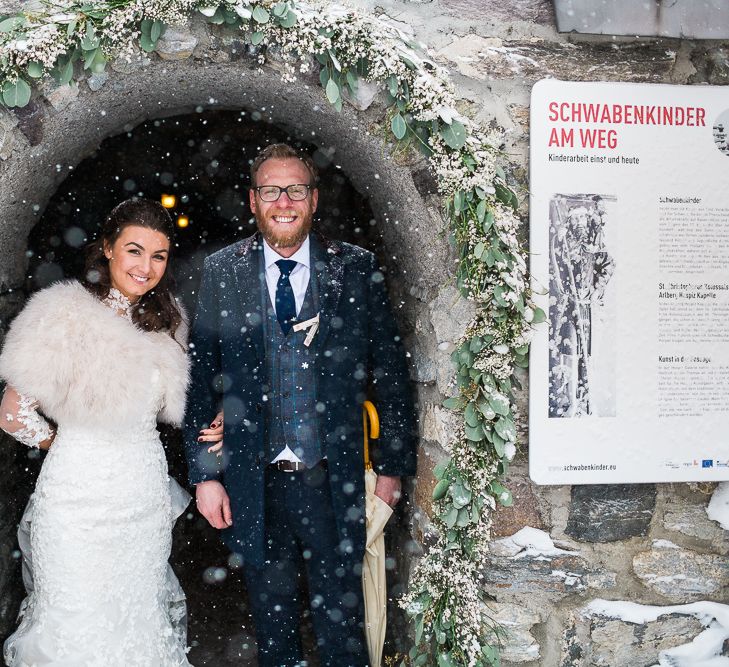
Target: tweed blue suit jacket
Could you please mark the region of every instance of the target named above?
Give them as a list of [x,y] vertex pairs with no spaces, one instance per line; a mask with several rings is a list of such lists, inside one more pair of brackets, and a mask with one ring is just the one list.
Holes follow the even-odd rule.
[[[372,253],[347,243],[321,241],[311,235],[312,268],[319,284],[320,328],[313,341],[318,375],[317,400],[322,404],[319,425],[329,466],[329,476],[339,535],[354,559],[362,559],[365,544],[362,403],[370,397],[380,414],[381,436],[373,453],[376,472],[396,476],[410,476],[416,473],[416,443],[414,410],[404,349],[390,309],[383,276]],[[263,318],[265,314],[262,292],[265,287],[258,256],[264,252],[259,233],[216,252],[206,259],[191,333],[192,377],[185,428],[185,441],[191,485],[215,478],[223,483],[231,499],[234,526],[222,532],[226,544],[254,565],[262,565],[264,552],[264,476],[267,426],[262,403],[269,400],[266,373]],[[198,429],[209,423],[221,406],[224,410],[224,457],[211,456],[197,441]]]

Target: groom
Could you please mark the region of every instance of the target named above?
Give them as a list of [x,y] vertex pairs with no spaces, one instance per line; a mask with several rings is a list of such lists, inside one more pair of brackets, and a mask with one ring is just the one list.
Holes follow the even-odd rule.
[[[325,241],[310,233],[318,198],[316,169],[311,159],[282,143],[264,148],[251,167],[250,203],[259,232],[206,258],[191,337],[192,381],[186,428],[186,441],[191,483],[196,484],[197,507],[213,526],[222,530],[227,546],[243,555],[245,576],[257,634],[260,667],[293,667],[303,661],[299,631],[301,608],[299,578],[306,577],[309,597],[304,603],[312,617],[322,667],[363,667],[369,664],[363,632],[361,568],[365,542],[365,513],[362,402],[371,396],[380,414],[381,436],[372,460],[379,475],[376,494],[392,506],[399,500],[401,476],[415,475],[414,415],[404,351],[389,306],[383,278],[373,254],[346,243]],[[224,416],[224,447],[213,453],[198,438],[200,428],[221,409]]]

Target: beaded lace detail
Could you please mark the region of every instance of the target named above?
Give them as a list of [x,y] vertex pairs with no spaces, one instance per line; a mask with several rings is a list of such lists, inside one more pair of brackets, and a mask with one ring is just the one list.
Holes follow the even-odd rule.
[[37,411],[38,403],[32,396],[19,395],[15,414],[8,413],[4,416],[8,423],[18,425],[18,428],[8,432],[19,442],[33,448],[39,448],[40,444],[53,436],[53,431],[50,425]]
[[133,305],[129,299],[122,292],[115,288],[111,287],[107,296],[103,301],[107,306],[114,310],[119,314],[131,321],[132,317],[132,309]]

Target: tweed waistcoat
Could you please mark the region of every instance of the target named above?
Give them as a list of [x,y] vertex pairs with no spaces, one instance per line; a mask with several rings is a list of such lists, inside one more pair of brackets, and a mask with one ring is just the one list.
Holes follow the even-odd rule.
[[[267,297],[264,335],[266,347],[266,368],[270,390],[269,399],[266,403],[267,419],[267,462],[271,462],[287,445],[309,468],[321,460],[323,450],[319,432],[316,408],[316,360],[313,343],[309,348],[303,344],[308,331],[290,332],[284,335],[270,301]],[[316,287],[313,271],[297,322],[304,321],[316,316]]]

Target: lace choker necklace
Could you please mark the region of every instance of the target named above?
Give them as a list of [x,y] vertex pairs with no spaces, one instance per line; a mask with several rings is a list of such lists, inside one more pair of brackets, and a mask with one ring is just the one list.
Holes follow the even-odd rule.
[[131,321],[132,315],[132,309],[133,305],[128,297],[127,297],[116,288],[111,287],[107,296],[103,301],[105,304],[120,315]]

